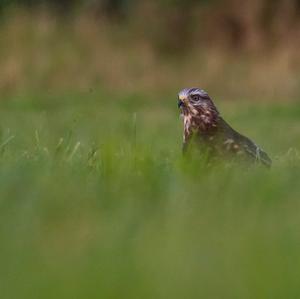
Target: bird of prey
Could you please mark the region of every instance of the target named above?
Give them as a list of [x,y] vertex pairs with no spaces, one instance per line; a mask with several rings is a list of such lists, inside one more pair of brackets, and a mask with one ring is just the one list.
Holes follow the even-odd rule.
[[228,158],[234,160],[246,161],[256,163],[261,163],[269,168],[272,162],[268,155],[250,139],[240,134],[231,127],[220,115],[220,114],[209,95],[203,90],[199,88],[185,88],[178,93],[178,108],[180,108],[184,123],[183,146],[183,152],[185,153],[193,140],[204,149],[210,156],[222,158]]

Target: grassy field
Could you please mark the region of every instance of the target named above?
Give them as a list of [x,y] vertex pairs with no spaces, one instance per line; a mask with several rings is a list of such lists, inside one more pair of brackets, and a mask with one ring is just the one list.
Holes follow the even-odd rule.
[[299,298],[300,254],[300,157],[297,150],[300,146],[299,104],[264,104],[245,102],[227,102],[217,103],[225,118],[237,129],[252,138],[270,154],[274,162],[271,170],[255,167],[248,170],[220,165],[210,169],[205,168],[201,160],[184,160],[181,155],[182,124],[178,116],[175,94],[149,96],[137,95],[120,97],[96,91],[84,94],[36,95],[13,96],[0,101],[0,299],[39,298],[163,298]]

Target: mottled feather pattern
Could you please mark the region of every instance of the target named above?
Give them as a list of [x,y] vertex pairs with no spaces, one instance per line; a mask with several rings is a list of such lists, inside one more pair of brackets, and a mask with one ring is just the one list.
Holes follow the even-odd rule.
[[235,131],[220,115],[220,114],[209,95],[203,90],[199,88],[184,88],[178,95],[178,105],[181,110],[181,113],[183,117],[184,126],[183,149],[185,153],[191,141],[192,137],[196,137],[197,141],[205,145],[211,154],[221,157],[225,157],[238,158],[242,160],[247,160],[253,162],[259,162],[267,166],[271,166],[271,160],[266,153],[248,138]]

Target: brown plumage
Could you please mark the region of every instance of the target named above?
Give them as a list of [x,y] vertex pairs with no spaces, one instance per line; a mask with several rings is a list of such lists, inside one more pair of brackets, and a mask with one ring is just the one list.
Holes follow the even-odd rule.
[[247,161],[256,163],[258,162],[270,167],[272,162],[268,155],[253,142],[248,138],[235,131],[220,115],[212,100],[204,90],[197,88],[184,88],[178,95],[178,107],[180,108],[184,123],[183,148],[183,152],[186,152],[191,140],[195,140],[198,144],[201,144],[201,148],[205,148],[209,155],[214,157],[227,158],[235,160]]

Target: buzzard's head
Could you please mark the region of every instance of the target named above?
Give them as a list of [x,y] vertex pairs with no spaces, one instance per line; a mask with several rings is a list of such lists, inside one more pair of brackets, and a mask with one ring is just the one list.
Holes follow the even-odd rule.
[[199,88],[186,88],[182,90],[181,90],[178,95],[178,107],[181,111],[183,115],[191,114],[196,116],[198,114],[203,110],[208,109],[214,109],[217,113],[217,110],[214,104],[208,94],[203,90]]
[[193,119],[195,124],[199,127],[206,130],[216,122],[219,116],[219,113],[213,102],[207,93],[203,90],[199,88],[185,88],[179,92],[178,97],[178,106],[181,111],[181,115],[185,118]]

